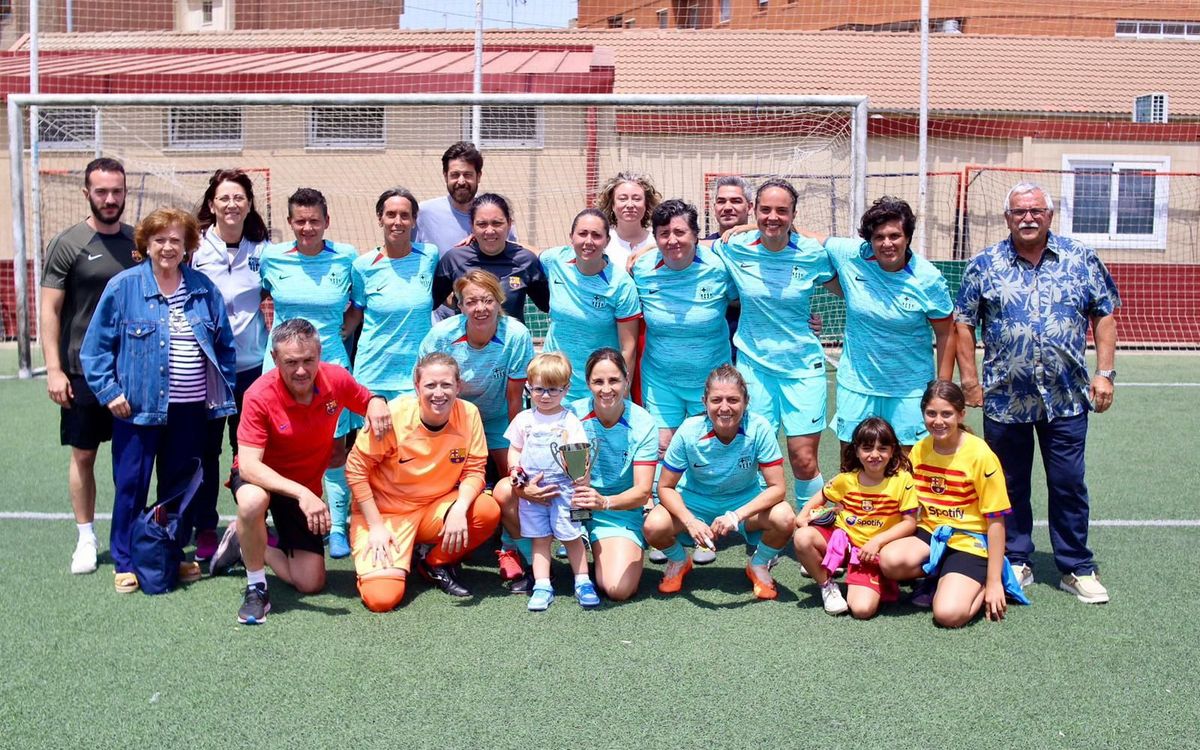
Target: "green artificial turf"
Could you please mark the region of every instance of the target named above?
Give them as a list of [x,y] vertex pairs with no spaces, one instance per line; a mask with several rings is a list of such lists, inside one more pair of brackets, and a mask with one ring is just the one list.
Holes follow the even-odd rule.
[[[1195,591],[1196,527],[1150,528],[1094,527],[1090,538],[1114,601],[1091,607],[1058,590],[1045,527],[1037,528],[1033,607],[1013,607],[1004,623],[977,622],[958,632],[937,629],[925,613],[900,604],[867,623],[824,615],[814,586],[791,561],[777,569],[782,598],[775,602],[754,602],[742,570],[745,560],[740,545],[722,551],[717,562],[688,576],[684,594],[666,600],[654,592],[660,568],[649,564],[636,600],[584,613],[568,595],[566,566],[555,563],[560,599],[544,614],[526,613],[523,600],[505,595],[486,553],[471,559],[465,580],[478,597],[459,602],[415,582],[401,610],[384,615],[368,613],[357,600],[350,562],[333,561],[326,593],[301,598],[272,578],[273,611],[265,625],[247,628],[234,622],[244,578],[206,579],[163,597],[115,594],[109,560],[92,576],[71,576],[66,569],[75,533],[70,521],[0,519],[0,577],[4,642],[0,655],[0,747],[262,747],[517,748],[544,747],[735,748],[770,747],[1199,748],[1200,682],[1194,626],[1200,616]],[[1088,460],[1095,519],[1196,519],[1196,463],[1189,436],[1198,413],[1196,388],[1118,388],[1115,408],[1093,418]],[[46,398],[44,381],[1,381],[0,511],[66,512],[66,450],[57,445],[57,410]],[[1189,355],[1126,355],[1117,360],[1123,382],[1196,382],[1199,359]],[[101,512],[112,508],[108,452],[102,449],[97,467]],[[821,461],[828,477],[836,466],[834,439],[826,432]],[[1035,477],[1034,512],[1043,517],[1045,486]],[[230,498],[221,496],[221,513],[232,513]],[[104,549],[108,524],[97,524]]]

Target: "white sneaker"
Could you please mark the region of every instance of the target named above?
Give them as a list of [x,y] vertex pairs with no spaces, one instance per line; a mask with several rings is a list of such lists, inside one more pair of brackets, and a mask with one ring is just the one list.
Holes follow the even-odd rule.
[[1023,589],[1027,588],[1034,583],[1034,575],[1032,567],[1027,564],[1018,563],[1011,566],[1015,576]]
[[831,615],[839,615],[848,612],[848,605],[835,581],[831,579],[820,587],[824,610]]
[[93,538],[80,538],[73,553],[70,566],[72,574],[87,574],[97,571],[97,541]]
[[693,563],[699,565],[704,565],[714,562],[717,558],[717,554],[715,551],[703,546],[697,546],[692,556]]
[[652,547],[649,551],[648,556],[649,561],[653,563],[660,564],[665,563],[667,559],[666,555],[662,551]]
[[1110,602],[1110,597],[1108,591],[1101,583],[1095,572],[1083,575],[1067,574],[1062,577],[1059,584],[1059,588],[1075,595],[1082,602],[1090,604],[1098,604]]

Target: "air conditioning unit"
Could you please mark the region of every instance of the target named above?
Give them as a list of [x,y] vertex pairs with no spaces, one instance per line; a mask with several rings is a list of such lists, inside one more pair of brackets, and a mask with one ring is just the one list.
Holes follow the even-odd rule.
[[1133,108],[1133,122],[1140,123],[1155,123],[1159,124],[1168,122],[1168,95],[1164,93],[1152,93],[1135,97]]

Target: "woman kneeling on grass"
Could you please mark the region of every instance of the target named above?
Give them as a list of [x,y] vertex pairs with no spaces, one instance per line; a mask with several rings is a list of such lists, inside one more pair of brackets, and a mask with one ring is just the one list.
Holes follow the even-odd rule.
[[932,606],[934,622],[945,627],[962,627],[975,617],[985,605],[988,619],[1002,620],[1006,611],[1006,590],[1015,600],[1028,604],[1004,556],[1005,544],[1004,516],[1011,512],[1006,485],[997,457],[982,439],[970,434],[964,424],[966,405],[960,386],[948,381],[935,381],[928,386],[920,401],[928,436],[917,442],[910,454],[920,507],[920,520],[916,536],[895,541],[881,551],[879,563],[882,573],[895,581],[929,576],[913,597],[915,606]]
[[[855,618],[866,619],[875,615],[881,602],[893,602],[898,598],[898,587],[894,581],[881,574],[878,564],[881,549],[889,543],[912,535],[916,528],[917,498],[908,460],[891,425],[880,417],[869,417],[856,427],[849,442],[842,447],[841,472],[824,489],[813,496],[797,514],[794,541],[797,558],[819,586],[825,611],[836,616],[849,610]],[[834,527],[813,524],[814,512],[819,513],[827,502],[836,503],[837,511]],[[848,556],[847,597],[843,598],[833,575]]]
[[[706,414],[687,418],[673,436],[664,458],[658,488],[660,504],[649,513],[643,526],[646,542],[665,553],[668,562],[658,591],[669,595],[681,590],[683,578],[692,568],[692,562],[682,543],[715,549],[715,538],[736,531],[757,548],[745,570],[759,599],[775,599],[778,593],[767,564],[778,555],[788,540],[795,516],[786,500],[782,456],[775,433],[763,418],[747,413],[748,396],[745,380],[735,367],[725,363],[711,372],[706,380],[703,398]],[[760,472],[766,486],[759,485]]]
[[437,352],[422,356],[415,368],[416,395],[405,395],[391,401],[392,430],[379,439],[371,432],[361,432],[346,464],[347,479],[354,499],[350,538],[360,594],[368,610],[385,613],[401,603],[415,543],[434,545],[416,564],[422,575],[452,596],[471,596],[458,577],[458,563],[471,551],[490,538],[499,523],[499,507],[490,495],[482,494],[487,450],[478,408],[457,396],[461,387],[458,362],[448,354]]

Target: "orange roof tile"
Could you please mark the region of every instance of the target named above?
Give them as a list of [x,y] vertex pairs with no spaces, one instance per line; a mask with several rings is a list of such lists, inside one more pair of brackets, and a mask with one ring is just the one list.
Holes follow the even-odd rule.
[[[586,45],[608,48],[615,58],[615,93],[766,93],[867,94],[875,111],[915,111],[918,106],[919,38],[913,34],[887,33],[633,29],[617,30],[488,30],[484,45],[512,47],[528,46],[543,50]],[[1135,96],[1152,92],[1167,92],[1171,118],[1200,117],[1200,43],[1180,41],[932,34],[931,38],[930,107],[936,112],[1048,113],[1129,113]],[[272,49],[313,46],[313,36],[308,31],[267,31],[212,34],[152,32],[109,34],[45,34],[40,43],[49,60],[54,50],[147,49]],[[321,35],[320,48],[472,45],[472,31],[332,30]]]

